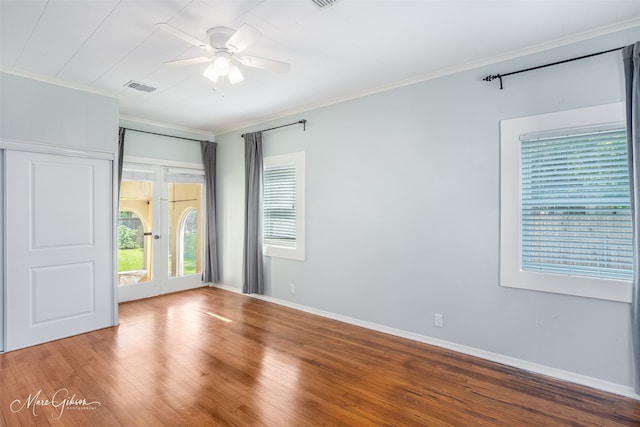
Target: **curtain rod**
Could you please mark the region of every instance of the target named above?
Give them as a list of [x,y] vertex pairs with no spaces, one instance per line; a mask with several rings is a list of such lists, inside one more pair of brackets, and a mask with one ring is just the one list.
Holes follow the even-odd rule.
[[202,140],[195,139],[170,135],[148,131],[133,129],[127,128],[123,128],[128,131],[132,131],[137,132],[144,133],[161,136],[168,137],[176,138],[186,140],[192,141],[201,142]]
[[[273,130],[281,128],[298,124],[302,124],[303,126],[303,131],[306,131],[306,126],[307,120],[303,119],[298,121],[278,126],[266,129],[264,129],[258,132],[264,132]],[[242,134],[241,137],[245,137],[245,134]]]
[[507,76],[526,72],[543,68],[561,64],[573,61],[584,59],[595,56],[619,50],[625,47],[620,47],[611,49],[590,54],[572,58],[547,64],[532,67],[524,69],[503,74],[488,75],[481,80],[489,82],[495,79],[499,79],[500,83],[500,89],[503,90],[503,85],[502,78]]

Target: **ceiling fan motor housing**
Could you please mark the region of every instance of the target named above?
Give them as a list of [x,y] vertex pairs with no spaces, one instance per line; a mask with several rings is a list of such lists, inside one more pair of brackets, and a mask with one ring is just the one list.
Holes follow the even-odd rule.
[[236,30],[226,27],[220,26],[218,27],[213,27],[207,30],[207,35],[209,39],[210,45],[216,49],[227,50],[226,43],[233,34],[234,34]]

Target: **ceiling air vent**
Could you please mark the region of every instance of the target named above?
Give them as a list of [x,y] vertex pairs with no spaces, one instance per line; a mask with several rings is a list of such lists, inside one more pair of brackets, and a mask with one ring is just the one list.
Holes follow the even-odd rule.
[[318,6],[318,7],[323,8],[330,6],[340,1],[341,0],[312,0],[312,2]]
[[143,83],[131,80],[131,81],[127,82],[124,86],[130,88],[140,91],[147,92],[147,93],[155,91],[157,88],[147,85]]

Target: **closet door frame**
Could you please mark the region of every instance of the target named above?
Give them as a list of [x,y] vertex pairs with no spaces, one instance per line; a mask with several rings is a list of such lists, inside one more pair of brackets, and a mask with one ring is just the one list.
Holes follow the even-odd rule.
[[117,153],[52,145],[7,139],[0,139],[0,353],[7,351],[6,342],[7,338],[6,309],[6,273],[5,269],[6,257],[6,243],[5,231],[6,227],[5,212],[5,189],[7,185],[4,167],[4,155],[7,150],[86,158],[101,160],[107,160],[111,162],[112,181],[111,190],[111,241],[110,280],[111,284],[109,294],[112,305],[110,312],[112,326],[118,325],[118,307],[116,283],[116,272],[117,268],[116,261],[117,252],[116,243],[116,237],[118,206],[118,176]]

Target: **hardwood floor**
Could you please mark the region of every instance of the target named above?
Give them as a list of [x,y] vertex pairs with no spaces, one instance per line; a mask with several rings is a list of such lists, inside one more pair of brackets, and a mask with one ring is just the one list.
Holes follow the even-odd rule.
[[120,305],[120,326],[0,355],[0,424],[8,426],[206,426],[210,425],[263,426],[362,426],[375,425],[410,426],[595,426],[640,425],[640,402],[547,378],[435,347],[379,333],[217,289],[203,288]]

